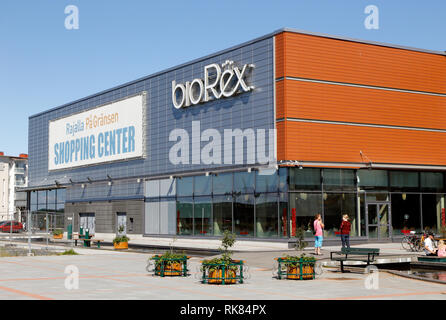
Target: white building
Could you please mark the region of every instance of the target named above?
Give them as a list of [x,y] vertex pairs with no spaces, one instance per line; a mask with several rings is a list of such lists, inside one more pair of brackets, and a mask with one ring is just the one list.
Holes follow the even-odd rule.
[[0,152],[0,221],[7,220],[21,220],[22,213],[26,208],[27,201],[26,196],[26,192],[16,192],[16,187],[26,187],[28,184],[28,157],[26,154],[22,154],[18,157],[10,156],[5,156],[3,152]]

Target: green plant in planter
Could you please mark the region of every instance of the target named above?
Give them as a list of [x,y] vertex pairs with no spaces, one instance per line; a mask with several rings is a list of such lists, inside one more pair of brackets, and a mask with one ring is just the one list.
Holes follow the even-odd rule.
[[113,239],[113,244],[118,244],[122,242],[127,242],[131,239],[129,238],[125,235],[122,236],[118,236]]
[[61,229],[54,229],[52,233],[57,236],[63,234],[63,230]]
[[313,265],[313,267],[316,262],[316,259],[313,257],[309,257],[304,254],[299,255],[287,255],[281,259],[285,260],[284,261],[284,265],[288,267],[297,267],[300,265],[301,261],[306,264]]
[[224,265],[225,270],[231,270],[236,271],[238,266],[229,266],[233,261],[231,257],[233,252],[228,249],[234,246],[236,241],[235,234],[227,230],[225,230],[223,234],[222,242],[219,248],[220,252],[222,253],[221,257],[213,258],[215,259],[204,260],[201,268],[201,272],[207,270],[211,272],[222,269]]
[[153,256],[148,260],[154,260],[155,262],[155,267],[157,267],[164,264],[165,265],[170,265],[174,263],[178,263],[177,262],[172,260],[179,260],[187,258],[186,254],[184,252],[180,254],[169,251],[168,251],[161,255],[162,256],[158,255]]
[[120,235],[124,232],[125,228],[125,227],[122,223],[120,226],[119,224],[118,231],[119,236]]
[[298,251],[302,251],[308,246],[308,242],[304,241],[304,234],[305,232],[303,228],[301,227],[300,227],[296,229],[296,236],[295,234],[296,240],[295,249]]

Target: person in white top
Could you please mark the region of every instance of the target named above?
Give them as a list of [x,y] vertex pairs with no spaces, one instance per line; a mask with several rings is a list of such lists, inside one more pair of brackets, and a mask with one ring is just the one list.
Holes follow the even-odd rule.
[[425,252],[427,256],[436,256],[437,254],[437,249],[434,248],[434,236],[432,232],[430,230],[428,233],[428,236],[424,241]]

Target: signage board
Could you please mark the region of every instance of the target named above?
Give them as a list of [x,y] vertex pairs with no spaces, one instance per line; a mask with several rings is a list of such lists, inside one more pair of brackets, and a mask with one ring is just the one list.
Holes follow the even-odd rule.
[[145,115],[145,93],[143,93],[82,112],[49,122],[48,158],[48,167],[49,171],[84,166],[95,165],[108,162],[144,157],[145,135],[144,131]]

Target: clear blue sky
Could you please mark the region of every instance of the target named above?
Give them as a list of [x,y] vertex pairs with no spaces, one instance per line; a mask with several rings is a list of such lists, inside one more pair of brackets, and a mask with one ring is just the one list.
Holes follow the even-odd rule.
[[[8,155],[17,155],[28,150],[28,120],[29,116],[80,98],[258,37],[284,27],[441,51],[446,51],[446,0],[421,1],[417,0],[268,0],[220,0],[167,1],[135,0],[2,0],[0,6],[0,106],[1,110],[0,149]],[[379,30],[369,30],[364,27],[365,7],[372,4],[379,8]],[[65,28],[65,8],[69,5],[76,5],[79,10],[79,30],[69,30]]]

